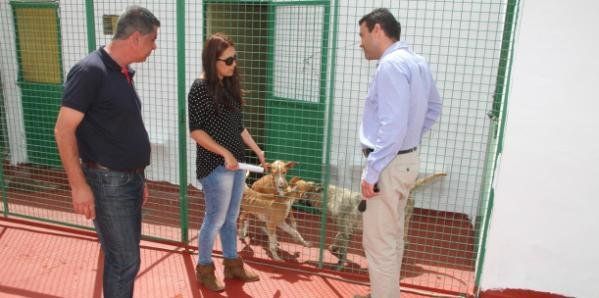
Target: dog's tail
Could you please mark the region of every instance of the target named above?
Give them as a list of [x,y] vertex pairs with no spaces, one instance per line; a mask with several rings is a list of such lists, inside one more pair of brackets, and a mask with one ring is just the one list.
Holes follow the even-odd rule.
[[431,183],[441,177],[447,176],[447,174],[443,172],[439,172],[422,178],[417,179],[417,180],[413,189],[411,190],[413,191],[418,188]]

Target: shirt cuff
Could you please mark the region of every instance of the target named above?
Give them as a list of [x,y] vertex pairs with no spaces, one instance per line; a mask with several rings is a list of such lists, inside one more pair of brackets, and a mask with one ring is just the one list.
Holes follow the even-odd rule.
[[363,172],[362,176],[362,180],[364,180],[370,184],[374,184],[378,182],[380,174],[380,172],[368,167],[366,167]]

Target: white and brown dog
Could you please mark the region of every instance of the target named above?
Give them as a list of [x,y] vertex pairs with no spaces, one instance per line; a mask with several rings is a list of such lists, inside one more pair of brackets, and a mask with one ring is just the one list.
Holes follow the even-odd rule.
[[[362,198],[360,192],[356,192],[343,188],[332,185],[329,185],[327,196],[327,211],[333,222],[337,226],[338,231],[332,243],[329,247],[329,251],[338,258],[338,266],[344,266],[347,260],[347,250],[349,242],[355,229],[359,228],[361,221],[361,214],[357,208]],[[322,188],[316,184],[309,184],[313,187],[304,189],[303,197],[307,200],[310,205],[317,208],[321,208],[322,202]],[[406,205],[404,237],[406,239],[410,219],[413,212],[414,204],[414,199],[410,196]],[[417,188],[430,183],[439,177],[446,176],[446,173],[436,173],[431,175],[417,180],[415,186],[412,191]]]
[[263,230],[268,237],[269,243],[268,248],[274,260],[281,260],[277,252],[278,242],[276,232],[277,226],[290,235],[298,242],[307,247],[312,245],[305,240],[297,230],[295,225],[289,225],[286,220],[296,199],[302,196],[301,190],[301,186],[295,185],[289,186],[285,176],[290,168],[297,164],[294,162],[286,162],[277,160],[268,166],[270,173],[264,176],[254,183],[251,188],[245,187],[239,219],[241,224],[239,232],[239,237],[243,239],[248,236],[249,219],[247,215],[251,214],[266,224]]
[[269,194],[274,194],[283,195],[283,192],[287,189],[288,183],[286,177],[287,172],[298,163],[291,161],[287,162],[285,161],[277,160],[271,163],[266,163],[266,167],[270,173],[263,176],[258,180],[253,183],[251,188],[256,191],[260,193]]

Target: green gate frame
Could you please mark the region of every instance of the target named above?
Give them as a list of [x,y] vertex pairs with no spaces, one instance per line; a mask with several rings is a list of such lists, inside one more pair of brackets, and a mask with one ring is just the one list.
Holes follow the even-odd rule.
[[[299,162],[298,166],[291,170],[290,175],[300,176],[315,181],[323,181],[323,151],[325,147],[326,126],[327,94],[329,29],[330,25],[330,0],[280,1],[234,0],[208,0],[203,2],[203,36],[206,40],[208,23],[207,17],[208,5],[213,4],[253,4],[267,7],[268,22],[267,35],[268,45],[266,67],[266,94],[263,105],[265,111],[265,115],[263,127],[253,128],[260,132],[264,131],[265,149],[269,160],[279,159]],[[321,58],[318,102],[307,102],[295,99],[274,96],[274,68],[276,12],[276,8],[284,6],[323,6],[323,29],[321,37]],[[259,135],[257,142],[261,143],[262,139]]]
[[[60,17],[58,13],[58,2],[52,1],[45,2],[33,1],[19,1],[11,0],[10,4],[12,8],[16,47],[17,47],[18,73],[18,84],[21,89],[23,114],[26,138],[28,160],[35,164],[56,167],[60,167],[61,163],[55,143],[53,131],[54,125],[63,94],[63,87],[62,83],[64,79],[62,64],[62,57]],[[22,55],[20,49],[19,31],[16,10],[21,8],[41,8],[45,9],[49,8],[53,9],[56,20],[58,49],[58,61],[60,80],[58,84],[51,83],[29,82],[24,79],[22,63]]]
[[320,6],[324,7],[323,16],[323,25],[321,39],[321,55],[319,97],[319,102],[309,102],[298,99],[279,97],[274,95],[274,80],[275,28],[271,25],[269,34],[268,87],[266,101],[266,111],[267,149],[270,159],[278,159],[300,162],[297,166],[290,171],[290,175],[299,176],[312,181],[322,181],[323,156],[325,132],[325,112],[327,108],[327,101],[328,55],[330,8],[330,1],[290,1],[288,2],[273,2],[270,9],[269,18],[269,23],[276,24],[276,8],[283,6]]

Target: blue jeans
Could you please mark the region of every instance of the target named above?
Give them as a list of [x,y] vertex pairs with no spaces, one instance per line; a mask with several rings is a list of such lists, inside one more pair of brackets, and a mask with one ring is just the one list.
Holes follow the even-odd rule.
[[105,298],[120,297],[133,297],[134,281],[140,267],[141,212],[144,182],[144,173],[128,173],[99,169],[84,168],[83,169],[86,179],[94,194],[96,216],[94,223],[104,254],[103,291]]
[[230,171],[220,165],[207,176],[198,180],[203,186],[205,205],[205,212],[203,222],[198,235],[198,246],[199,254],[198,263],[202,265],[207,265],[212,263],[211,257],[215,238],[217,233],[219,233],[222,245],[224,258],[229,259],[233,259],[238,257],[237,250],[237,222],[245,181],[245,171],[241,170],[234,171]]

